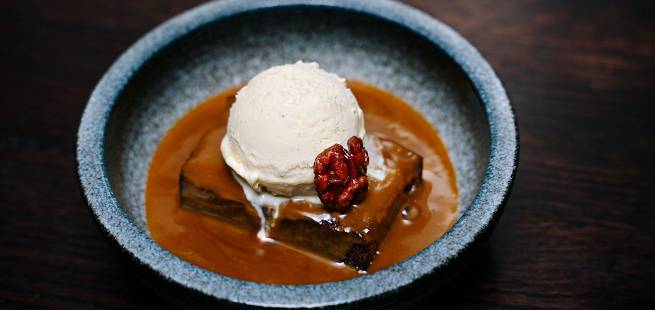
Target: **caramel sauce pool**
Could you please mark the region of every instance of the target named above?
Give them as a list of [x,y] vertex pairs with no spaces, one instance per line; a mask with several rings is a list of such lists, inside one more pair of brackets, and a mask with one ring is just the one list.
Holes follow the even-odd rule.
[[[344,280],[364,275],[349,267],[274,241],[261,241],[255,234],[202,214],[182,209],[179,204],[179,176],[184,163],[206,134],[216,135],[217,146],[225,132],[229,106],[239,88],[232,88],[216,95],[189,112],[168,132],[155,152],[150,168],[146,188],[146,213],[148,229],[152,238],[161,246],[186,261],[219,274],[245,280],[263,283],[288,284],[306,284]],[[417,253],[444,234],[457,218],[458,198],[455,173],[443,144],[432,126],[416,111],[397,97],[374,87],[357,81],[348,81],[349,85],[364,113],[367,132],[395,141],[424,157],[423,185],[410,196],[410,204],[416,207],[408,213],[414,217],[409,221],[399,213],[379,249],[379,253],[368,270],[369,274],[397,263]],[[226,192],[232,192],[236,197],[244,198],[239,184],[230,177],[224,162],[222,167],[216,167],[217,174],[207,173],[207,180]]]

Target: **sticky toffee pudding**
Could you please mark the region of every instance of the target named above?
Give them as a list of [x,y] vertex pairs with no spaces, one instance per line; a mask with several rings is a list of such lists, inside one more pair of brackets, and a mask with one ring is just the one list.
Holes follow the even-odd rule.
[[153,157],[146,186],[146,215],[149,232],[156,242],[184,260],[214,272],[239,279],[264,283],[287,284],[307,284],[343,280],[374,272],[397,263],[415,254],[439,238],[456,221],[458,201],[455,173],[443,144],[432,126],[416,111],[400,99],[391,94],[361,82],[348,81],[348,85],[363,113],[366,135],[363,140],[355,136],[343,147],[338,144],[317,155],[313,166],[317,200],[282,199],[277,207],[256,208],[252,201],[258,197],[225,161],[221,151],[221,141],[226,134],[230,109],[240,88],[229,89],[209,99],[185,115],[165,136]]

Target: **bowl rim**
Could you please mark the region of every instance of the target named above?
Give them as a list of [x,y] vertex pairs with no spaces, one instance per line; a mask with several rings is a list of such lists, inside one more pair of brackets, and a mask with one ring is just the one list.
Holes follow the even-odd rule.
[[[440,270],[474,243],[484,237],[484,232],[490,230],[501,213],[511,188],[518,164],[518,133],[514,113],[505,89],[491,67],[475,48],[451,28],[427,14],[407,5],[392,1],[325,0],[309,1],[296,0],[256,1],[225,0],[203,4],[170,19],[146,34],[124,52],[102,77],[89,98],[79,126],[76,156],[79,180],[89,207],[107,234],[142,265],[146,266],[165,279],[223,301],[269,307],[317,307],[332,306],[376,298],[387,292],[396,291]],[[489,161],[482,184],[472,203],[456,223],[442,237],[414,256],[398,264],[370,275],[343,281],[304,285],[286,285],[264,284],[240,280],[214,273],[188,263],[162,248],[128,218],[114,194],[104,166],[104,140],[111,113],[124,88],[147,61],[159,51],[180,38],[205,25],[228,17],[247,12],[274,8],[281,6],[330,7],[373,16],[396,24],[420,35],[447,54],[464,72],[478,96],[488,119],[490,132]]]

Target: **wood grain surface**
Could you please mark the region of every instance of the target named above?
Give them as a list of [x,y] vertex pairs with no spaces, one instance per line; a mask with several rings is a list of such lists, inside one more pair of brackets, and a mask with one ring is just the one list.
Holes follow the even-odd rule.
[[[496,70],[512,98],[520,127],[521,161],[511,198],[496,231],[467,270],[423,306],[451,308],[616,309],[655,308],[655,19],[654,1],[414,1],[409,3],[451,25],[478,48]],[[195,5],[200,1],[127,1],[123,0],[71,1],[4,1],[0,3],[0,199],[0,308],[52,308],[67,309],[112,308],[129,309],[168,308],[155,294],[142,287],[120,262],[118,253],[108,244],[89,215],[76,179],[74,152],[77,128],[84,105],[96,82],[118,55],[147,31],[167,19]]]

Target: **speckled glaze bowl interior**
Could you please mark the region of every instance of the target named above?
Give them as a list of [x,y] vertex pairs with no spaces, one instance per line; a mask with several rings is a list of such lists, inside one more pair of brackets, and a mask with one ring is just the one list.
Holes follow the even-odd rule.
[[[514,117],[505,91],[491,68],[473,47],[451,29],[423,13],[399,3],[382,1],[221,1],[203,5],[172,19],[146,35],[122,55],[103,77],[90,98],[79,129],[77,157],[79,174],[84,193],[97,220],[113,241],[135,262],[134,266],[146,283],[171,301],[191,307],[214,305],[280,307],[353,307],[407,304],[444,283],[462,266],[475,246],[487,236],[500,214],[512,182],[517,162],[518,140]],[[460,198],[460,218],[445,236],[418,254],[402,263],[376,273],[348,281],[301,286],[267,285],[237,280],[204,270],[179,259],[153,242],[147,232],[144,211],[144,191],[149,164],[155,149],[167,131],[182,115],[209,96],[227,88],[247,82],[252,76],[268,67],[298,61],[316,61],[324,68],[347,78],[361,80],[396,94],[421,112],[440,134],[456,169]]]

